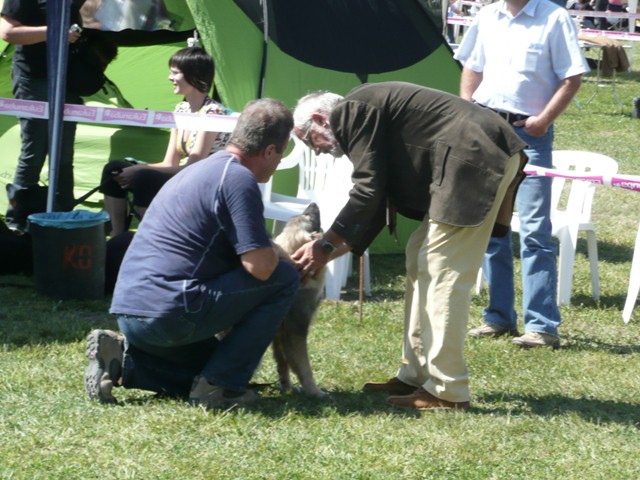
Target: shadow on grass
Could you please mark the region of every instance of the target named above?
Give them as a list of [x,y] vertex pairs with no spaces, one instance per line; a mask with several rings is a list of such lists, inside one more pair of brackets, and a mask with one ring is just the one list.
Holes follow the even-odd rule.
[[[281,418],[294,413],[307,417],[351,416],[357,415],[364,416],[395,414],[406,417],[420,417],[421,412],[413,410],[397,408],[386,404],[386,394],[380,393],[368,393],[338,390],[329,392],[329,396],[323,399],[311,398],[300,392],[288,393],[280,393],[275,386],[262,387],[255,390],[262,392],[262,398],[254,405],[243,408],[249,411],[259,412],[266,417],[274,419]],[[148,395],[137,393],[130,398],[126,398],[123,389],[115,389],[114,394],[120,402],[112,407],[137,405],[141,406],[164,402],[187,402],[187,398],[168,397],[160,394],[148,393]],[[232,411],[241,408],[232,406],[224,410]],[[220,413],[223,409],[211,411]]]
[[628,355],[640,353],[640,344],[615,344],[603,341],[590,337],[571,335],[562,335],[564,342],[560,350],[590,351],[597,352],[604,352],[617,355]]
[[545,417],[552,416],[559,416],[572,413],[578,415],[587,421],[595,423],[607,423],[632,424],[640,429],[640,415],[637,403],[631,403],[603,400],[592,398],[573,398],[557,394],[538,396],[498,392],[481,395],[478,400],[490,404],[486,407],[477,407],[473,410],[478,413],[497,415],[522,415],[533,414]]
[[[511,417],[516,416],[529,417],[534,416],[545,417],[575,414],[590,422],[599,423],[615,423],[625,425],[631,424],[640,429],[640,417],[637,404],[588,398],[573,398],[557,394],[539,396],[501,392],[487,393],[476,397],[469,412],[451,411],[422,411],[393,407],[386,404],[386,395],[345,391],[333,391],[328,399],[314,399],[299,393],[270,396],[263,396],[257,404],[241,409],[258,413],[273,420],[296,414],[304,417],[359,416],[363,417],[381,415],[389,415],[406,418],[419,418],[440,412],[452,415],[485,415]],[[186,402],[186,399],[169,399],[159,396],[149,395],[128,399],[115,406],[148,405],[158,402]],[[224,409],[210,411],[215,415],[232,413],[242,408],[236,406],[232,406]]]
[[[598,240],[598,259],[601,261],[606,261],[615,264],[620,264],[630,262],[634,251],[633,247],[618,244],[605,241]],[[577,248],[577,253],[587,257],[587,244],[585,239],[578,239]]]

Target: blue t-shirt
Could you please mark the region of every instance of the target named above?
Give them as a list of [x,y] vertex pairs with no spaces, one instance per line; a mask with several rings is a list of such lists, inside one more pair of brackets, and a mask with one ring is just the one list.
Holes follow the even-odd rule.
[[110,313],[149,317],[166,317],[199,310],[205,294],[204,283],[234,269],[243,268],[239,256],[245,252],[272,245],[265,225],[261,195],[255,176],[227,151],[221,151],[184,169],[165,184],[151,203],[125,256],[118,277],[111,306]]

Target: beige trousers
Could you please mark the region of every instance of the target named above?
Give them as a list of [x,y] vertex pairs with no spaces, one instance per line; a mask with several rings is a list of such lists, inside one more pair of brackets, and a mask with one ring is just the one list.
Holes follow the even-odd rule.
[[403,361],[397,375],[400,380],[411,385],[420,386],[436,397],[453,402],[470,401],[469,378],[464,355],[464,347],[470,307],[471,292],[487,246],[497,213],[505,193],[516,173],[520,162],[519,152],[507,161],[504,177],[499,187],[494,203],[483,224],[477,227],[456,227],[432,221],[426,216],[409,238],[406,248],[406,280]]

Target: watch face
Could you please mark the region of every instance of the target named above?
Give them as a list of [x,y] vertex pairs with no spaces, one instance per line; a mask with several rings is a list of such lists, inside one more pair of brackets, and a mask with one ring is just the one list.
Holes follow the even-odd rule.
[[329,242],[327,240],[323,240],[321,244],[322,247],[324,251],[328,252],[326,253],[331,253],[335,250],[335,246],[334,246]]

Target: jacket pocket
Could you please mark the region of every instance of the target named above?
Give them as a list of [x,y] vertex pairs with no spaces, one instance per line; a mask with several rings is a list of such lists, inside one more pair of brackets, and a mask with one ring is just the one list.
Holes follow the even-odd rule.
[[436,141],[431,150],[432,178],[432,184],[438,186],[442,185],[444,179],[447,160],[451,150],[451,146],[444,142],[440,141]]

